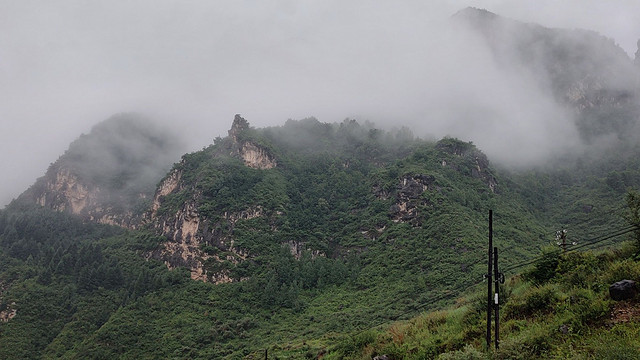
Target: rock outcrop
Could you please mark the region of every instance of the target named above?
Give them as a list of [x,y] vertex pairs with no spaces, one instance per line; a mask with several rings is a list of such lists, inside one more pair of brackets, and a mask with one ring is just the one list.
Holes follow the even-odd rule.
[[15,308],[16,304],[15,302],[10,303],[5,309],[0,311],[0,322],[7,322],[14,318],[17,314],[17,309]]
[[254,168],[261,169],[269,169],[273,168],[277,166],[277,164],[271,155],[264,149],[250,142],[246,142],[241,145],[240,151],[240,155],[247,166]]
[[396,201],[391,207],[389,211],[392,221],[397,222],[406,222],[416,226],[421,226],[421,218],[418,210],[430,204],[429,201],[422,197],[423,192],[431,190],[432,191],[436,189],[435,183],[435,179],[432,175],[418,174],[416,175],[407,175],[402,178],[396,188]]
[[[149,220],[158,233],[167,238],[161,247],[151,252],[149,256],[163,261],[170,268],[183,267],[190,270],[192,279],[208,282],[224,283],[233,281],[227,269],[217,269],[213,272],[208,270],[217,266],[206,266],[227,261],[235,264],[247,258],[246,252],[236,248],[232,237],[233,227],[238,220],[262,216],[261,208],[248,209],[239,213],[224,213],[219,220],[213,221],[202,216],[198,210],[199,200],[201,195],[196,189],[191,189],[192,195],[175,212],[161,213],[160,210],[163,202],[167,196],[191,186],[181,182],[181,171],[174,170],[159,186],[153,201],[151,214]],[[215,249],[216,253],[212,254],[206,251],[207,247]],[[221,257],[217,253],[227,253]]]
[[[440,141],[436,144],[436,149],[449,154],[465,159],[467,163],[473,164],[470,173],[466,173],[463,175],[469,175],[484,182],[491,192],[496,193],[498,183],[489,166],[489,161],[485,154],[480,151],[470,143],[463,142],[458,140],[446,138]],[[452,167],[458,171],[467,172],[468,170],[456,166],[443,159],[441,163],[443,167]]]
[[239,157],[243,160],[246,166],[258,169],[270,169],[276,167],[277,163],[275,159],[267,148],[263,147],[244,136],[250,129],[248,121],[243,118],[238,114],[236,114],[230,130],[228,131],[229,137],[232,141],[230,155]]
[[44,177],[39,179],[36,184],[20,196],[18,200],[36,204],[56,211],[68,213],[79,216],[89,221],[93,221],[104,224],[113,225],[129,228],[136,228],[142,221],[140,215],[134,216],[131,206],[122,207],[122,204],[130,204],[144,201],[148,195],[144,193],[135,194],[133,199],[120,195],[116,195],[91,182],[81,179],[72,168],[63,165],[59,166],[52,165]]
[[[263,207],[255,206],[236,212],[225,212],[203,216],[199,210],[203,196],[196,182],[185,182],[182,167],[186,165],[184,159],[160,182],[153,199],[148,219],[157,232],[168,239],[160,248],[152,252],[149,256],[164,261],[169,268],[185,267],[191,270],[191,279],[217,283],[233,282],[228,269],[219,265],[225,262],[236,264],[248,257],[247,252],[234,246],[233,229],[239,220],[248,220],[258,217],[266,216]],[[247,132],[251,131],[249,123],[239,115],[236,114],[228,137],[212,156],[225,157],[229,156],[241,159],[246,166],[257,169],[270,169],[278,165],[268,149],[249,139]],[[177,208],[163,207],[164,203],[171,197],[175,197],[178,193],[183,194],[183,198]]]
[[50,166],[45,175],[19,197],[16,201],[20,203],[34,204],[54,210],[79,216],[89,221],[135,229],[143,223],[145,211],[148,207],[157,182],[183,150],[168,131],[135,114],[121,114],[113,117],[95,126],[89,134],[80,136],[58,160]]

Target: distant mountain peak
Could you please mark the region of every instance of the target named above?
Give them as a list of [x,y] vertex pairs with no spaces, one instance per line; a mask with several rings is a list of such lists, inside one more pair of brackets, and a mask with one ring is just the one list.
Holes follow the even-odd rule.
[[167,129],[138,114],[130,113],[117,114],[95,125],[88,134],[84,134],[71,143],[67,151],[55,162],[50,166],[45,175],[37,180],[35,184],[22,194],[16,201],[23,203],[37,204],[47,208],[80,216],[88,220],[127,227],[135,227],[137,212],[138,203],[147,201],[153,194],[156,184],[182,152],[182,146]]
[[542,90],[549,91],[558,104],[565,106],[575,114],[575,122],[584,140],[589,142],[598,137],[614,135],[623,138],[631,134],[638,121],[640,110],[637,105],[640,92],[640,67],[636,66],[640,61],[640,49],[636,56],[635,63],[622,48],[611,39],[591,30],[550,28],[536,24],[523,22],[503,17],[486,10],[469,7],[461,10],[452,16],[456,24],[478,36],[489,48],[498,67],[518,73],[528,72],[527,77],[537,79]]
[[467,7],[455,13],[452,17],[478,17],[487,19],[491,19],[500,18],[500,16],[496,14],[485,9],[478,8],[472,7]]

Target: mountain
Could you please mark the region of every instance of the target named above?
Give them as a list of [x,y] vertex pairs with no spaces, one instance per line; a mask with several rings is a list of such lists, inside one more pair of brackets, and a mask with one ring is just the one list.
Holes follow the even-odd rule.
[[[283,126],[257,129],[237,115],[228,134],[203,150],[184,155],[159,183],[141,222],[129,230],[101,224],[63,209],[26,203],[27,196],[0,212],[0,250],[3,316],[9,320],[1,326],[0,343],[4,356],[73,358],[154,356],[168,357],[177,352],[191,358],[250,356],[260,349],[288,342],[299,343],[315,338],[321,348],[334,341],[328,334],[345,333],[413,315],[427,304],[436,307],[483,279],[488,209],[496,209],[495,235],[504,267],[531,257],[554,236],[547,222],[556,212],[567,213],[569,223],[596,223],[606,228],[620,226],[618,192],[601,179],[592,179],[588,188],[563,174],[514,175],[492,167],[484,154],[471,143],[449,138],[434,142],[417,139],[405,129],[392,133],[350,119],[329,125],[312,118],[286,122]],[[588,195],[593,202],[572,204],[570,213],[556,198]],[[35,346],[26,345],[23,339],[38,339]],[[163,338],[183,339],[162,343]]]
[[507,69],[517,68],[518,72],[528,73],[539,81],[541,87],[550,89],[555,99],[571,108],[576,116],[576,124],[583,139],[589,143],[610,135],[623,139],[628,138],[636,142],[638,133],[640,74],[640,67],[612,40],[592,31],[576,29],[553,29],[534,24],[521,22],[505,18],[485,10],[473,8],[467,8],[455,14],[452,18],[464,28],[478,35],[479,40],[487,44],[498,64]]
[[[43,207],[29,195],[32,189],[0,214],[1,254],[10,271],[4,273],[2,302],[16,316],[7,322],[0,342],[6,351],[19,351],[26,356],[80,357],[100,353],[106,356],[135,356],[107,338],[114,336],[140,343],[138,350],[164,358],[173,346],[152,351],[148,346],[157,342],[152,334],[169,332],[166,321],[178,321],[194,308],[199,314],[192,326],[209,326],[220,330],[197,335],[206,337],[192,354],[237,357],[258,346],[265,346],[294,328],[296,338],[308,328],[314,336],[352,329],[383,318],[393,319],[434,295],[456,288],[481,275],[486,211],[499,205],[506,221],[520,223],[518,229],[498,225],[495,230],[506,238],[521,238],[522,234],[542,233],[541,225],[526,220],[527,215],[490,165],[485,155],[470,143],[448,138],[435,142],[416,139],[406,128],[392,133],[350,119],[329,125],[312,118],[263,129],[254,128],[240,116],[235,116],[229,136],[200,151],[184,155],[160,181],[141,222],[125,231],[101,225],[61,207]],[[42,308],[44,299],[33,298],[33,292],[42,291],[66,305],[61,308]],[[534,255],[537,241],[520,244],[511,253]],[[29,351],[18,339],[38,337],[41,345]],[[138,320],[150,316],[157,319],[157,325],[138,329]],[[174,304],[177,318],[168,315],[162,304]],[[100,318],[90,310],[101,299],[111,299],[98,306]],[[190,278],[207,282],[186,281],[184,269],[189,269]],[[52,330],[44,335],[37,332],[43,325]],[[341,322],[335,322],[335,311],[341,312]],[[250,338],[255,347],[245,347]],[[142,332],[131,338],[131,332]]]
[[[121,114],[99,124],[75,141],[36,183],[0,213],[0,358],[263,358],[265,349],[282,358],[370,358],[387,344],[370,328],[412,318],[426,309],[436,309],[472,293],[486,271],[487,213],[494,209],[494,243],[500,250],[500,264],[511,277],[554,239],[557,230],[567,229],[568,238],[586,248],[617,243],[624,236],[627,189],[640,188],[640,150],[629,130],[635,125],[633,71],[626,67],[633,62],[610,41],[590,32],[557,30],[507,20],[482,10],[466,9],[455,16],[487,40],[498,60],[514,57],[524,69],[543,69],[559,101],[575,109],[586,142],[614,134],[616,151],[576,155],[550,167],[515,171],[495,164],[471,142],[448,137],[436,141],[420,139],[405,128],[390,131],[351,119],[328,124],[313,118],[289,120],[280,126],[256,128],[240,115],[235,115],[227,136],[198,151],[178,156],[180,147],[170,133],[133,114]],[[482,341],[480,317],[469,311],[465,337],[443,342],[427,357]],[[511,311],[512,328],[526,326],[515,301]],[[625,82],[599,65],[611,63],[627,75]],[[575,329],[588,327],[591,318],[573,318]],[[583,100],[567,95],[582,82]],[[635,270],[637,261],[628,256],[620,261]],[[630,115],[625,121],[615,116],[620,108]],[[579,271],[571,273],[575,281],[586,281]],[[523,303],[528,299],[515,291],[513,298]],[[598,113],[597,121],[588,122],[592,113]],[[599,301],[600,311],[611,311]]]
[[36,203],[44,207],[77,215],[90,221],[127,227],[135,227],[140,224],[143,211],[148,207],[157,183],[180,155],[183,149],[181,145],[169,131],[160,127],[150,120],[136,114],[118,114],[94,126],[89,134],[80,136],[58,160],[50,166],[45,175],[17,199],[16,203]]

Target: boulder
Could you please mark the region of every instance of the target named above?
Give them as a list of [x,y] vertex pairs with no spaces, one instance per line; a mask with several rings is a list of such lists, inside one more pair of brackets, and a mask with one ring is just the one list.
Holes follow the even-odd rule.
[[630,299],[636,296],[638,292],[638,289],[635,281],[631,280],[622,280],[611,285],[609,288],[610,297],[614,300],[618,301]]

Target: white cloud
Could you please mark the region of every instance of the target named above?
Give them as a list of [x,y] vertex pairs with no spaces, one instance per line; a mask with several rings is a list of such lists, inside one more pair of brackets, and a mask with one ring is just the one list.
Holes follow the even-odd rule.
[[[560,113],[532,82],[518,77],[520,91],[513,91],[512,73],[505,77],[491,62],[478,44],[463,42],[445,28],[451,14],[467,6],[480,7],[518,20],[538,22],[545,26],[591,28],[617,40],[629,54],[635,52],[635,41],[640,35],[640,10],[637,2],[625,1],[431,1],[188,1],[149,0],[128,2],[63,0],[41,1],[0,1],[0,167],[4,170],[0,186],[0,204],[5,204],[35,181],[78,135],[114,113],[135,110],[172,120],[177,130],[189,136],[192,150],[200,149],[218,135],[224,136],[235,113],[241,113],[255,126],[280,125],[288,118],[315,116],[328,123],[349,117],[410,125],[425,133],[458,135],[475,141],[494,159],[504,155],[491,135],[499,131],[502,142],[521,145],[522,156],[550,131],[555,134],[572,132],[552,120]],[[476,122],[466,122],[465,113],[485,109],[490,115]],[[532,94],[542,95],[530,102]]]

